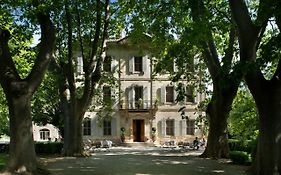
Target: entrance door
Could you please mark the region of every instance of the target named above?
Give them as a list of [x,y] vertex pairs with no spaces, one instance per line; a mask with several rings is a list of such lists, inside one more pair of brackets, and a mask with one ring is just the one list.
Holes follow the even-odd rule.
[[133,141],[136,142],[144,142],[144,120],[133,120],[133,138],[134,136]]

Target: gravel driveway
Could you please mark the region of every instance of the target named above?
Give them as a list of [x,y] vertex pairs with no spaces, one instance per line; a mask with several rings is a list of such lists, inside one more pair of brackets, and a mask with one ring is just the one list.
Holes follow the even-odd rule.
[[177,149],[150,147],[135,147],[131,148],[125,147],[114,147],[109,150],[101,149],[103,150],[97,150],[91,157],[85,158],[66,157],[45,159],[48,163],[47,168],[55,175],[108,175],[208,175],[212,174],[223,175],[246,175],[245,170],[248,168],[244,166],[231,165],[227,160],[214,160],[198,158],[202,151],[188,151]]

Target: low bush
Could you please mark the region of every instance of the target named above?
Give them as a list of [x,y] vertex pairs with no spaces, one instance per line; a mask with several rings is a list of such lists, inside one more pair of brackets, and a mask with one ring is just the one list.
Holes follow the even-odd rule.
[[249,165],[251,161],[250,154],[246,153],[248,152],[240,151],[230,151],[230,158],[233,162],[234,164],[245,165]]
[[63,143],[59,142],[39,142],[35,143],[35,150],[37,154],[60,154],[63,147]]
[[256,146],[257,142],[256,140],[247,140],[243,142],[239,140],[235,139],[229,139],[229,145],[230,151],[239,151],[248,152],[246,153],[251,154]]

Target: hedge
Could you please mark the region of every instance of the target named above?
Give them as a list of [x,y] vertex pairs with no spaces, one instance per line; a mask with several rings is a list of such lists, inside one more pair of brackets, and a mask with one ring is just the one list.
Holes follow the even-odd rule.
[[250,154],[246,153],[248,152],[240,151],[230,151],[230,158],[233,162],[234,164],[245,165],[249,165],[251,162]]
[[39,142],[35,143],[35,150],[37,154],[60,154],[63,148],[63,143],[61,142]]

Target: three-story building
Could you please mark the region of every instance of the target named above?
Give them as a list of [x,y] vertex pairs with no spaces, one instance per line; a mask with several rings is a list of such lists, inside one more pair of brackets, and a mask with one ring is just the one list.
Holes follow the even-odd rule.
[[[137,41],[127,37],[117,40],[113,40],[107,41],[103,71],[111,72],[116,79],[117,89],[105,84],[102,88],[104,98],[110,97],[114,96],[113,110],[109,119],[101,121],[98,116],[98,111],[90,112],[86,112],[83,124],[83,129],[84,139],[90,139],[94,140],[109,139],[120,143],[120,135],[124,132],[125,138],[125,142],[150,142],[154,140],[159,143],[168,140],[193,140],[195,135],[201,137],[202,133],[195,121],[197,117],[202,114],[196,108],[199,102],[203,100],[203,95],[198,93],[194,93],[190,87],[186,86],[187,90],[186,99],[183,103],[179,104],[175,101],[177,94],[174,84],[169,80],[168,74],[160,74],[154,75],[153,55],[149,46],[150,37],[144,34],[143,38]],[[178,110],[184,105],[188,118],[183,118]],[[172,62],[170,66],[175,66]]]

